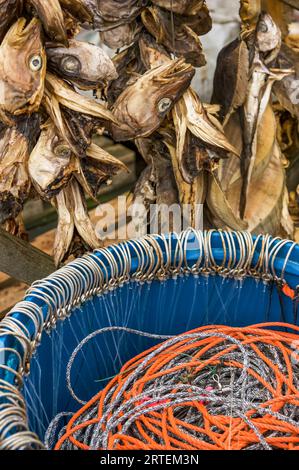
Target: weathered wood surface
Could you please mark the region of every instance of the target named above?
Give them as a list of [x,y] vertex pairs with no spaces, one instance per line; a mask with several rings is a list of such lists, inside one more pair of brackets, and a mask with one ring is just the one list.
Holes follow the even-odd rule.
[[1,271],[18,280],[30,286],[35,280],[43,278],[54,272],[55,266],[52,258],[48,255],[26,242],[15,237],[0,228],[0,271]]

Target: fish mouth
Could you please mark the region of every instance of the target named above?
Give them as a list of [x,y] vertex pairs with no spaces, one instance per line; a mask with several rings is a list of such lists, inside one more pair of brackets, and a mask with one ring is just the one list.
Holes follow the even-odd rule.
[[162,66],[162,70],[158,75],[153,77],[153,83],[158,90],[161,91],[162,96],[168,96],[173,100],[177,100],[188,89],[195,74],[195,70],[193,66],[185,62],[184,59],[178,59],[172,62],[165,66]]

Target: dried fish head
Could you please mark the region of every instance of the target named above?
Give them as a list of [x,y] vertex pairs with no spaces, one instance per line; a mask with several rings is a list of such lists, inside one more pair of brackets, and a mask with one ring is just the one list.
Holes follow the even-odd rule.
[[177,17],[176,20],[177,24],[184,24],[189,27],[198,35],[204,35],[211,31],[212,27],[212,18],[209,11],[208,7],[204,4],[197,14],[189,16],[185,16]]
[[58,136],[55,127],[52,123],[48,123],[42,131],[37,143],[30,156],[28,164],[28,168],[30,176],[35,188],[42,198],[46,199],[50,199],[57,195],[68,183],[75,169],[74,157],[71,149],[65,141]]
[[20,18],[10,29],[6,35],[0,47],[0,109],[4,112],[19,115],[25,113],[31,113],[38,110],[43,95],[46,70],[46,56],[41,37],[41,25],[38,19],[33,19],[26,27],[26,18]]
[[113,23],[118,22],[121,24],[130,22],[140,15],[145,6],[148,4],[148,0],[98,0],[98,10],[101,17],[105,21],[109,23]]
[[2,41],[7,31],[11,25],[13,23],[20,12],[21,8],[21,1],[17,0],[0,0],[0,42]]
[[47,34],[50,38],[54,40],[62,43],[67,44],[67,33],[64,22],[64,18],[62,9],[59,0],[51,0],[51,2],[46,2],[43,0],[29,0],[27,3],[33,7],[42,23],[45,30]]
[[205,5],[205,0],[152,0],[152,3],[160,7],[168,10],[180,15],[197,15],[202,9]]
[[194,68],[186,63],[181,59],[170,62],[147,72],[121,94],[114,105],[113,113],[120,125],[111,125],[112,134],[115,140],[119,141],[128,140],[149,135],[155,131],[161,124],[164,119],[189,86],[194,75]]
[[[268,13],[262,13],[258,22],[256,32],[256,45],[259,51],[265,54],[276,50],[278,55],[280,49],[282,40],[281,36],[281,32],[279,28]],[[275,58],[271,56],[271,61]]]
[[142,13],[141,17],[144,25],[151,35],[153,35],[158,43],[163,45],[170,52],[179,57],[184,57],[188,62],[196,67],[200,67],[206,64],[204,53],[203,55],[202,45],[198,36],[189,26],[177,19],[169,12],[153,6],[145,9]]
[[104,31],[100,33],[101,39],[105,45],[112,49],[118,49],[133,43],[136,37],[140,32],[143,26],[136,19],[130,23],[127,23],[119,25],[115,28]]
[[87,89],[94,89],[105,86],[106,83],[117,78],[115,67],[112,61],[102,48],[85,42],[81,42],[73,39],[69,41],[69,47],[51,47],[47,48],[47,53],[49,68],[55,72],[63,78],[67,79],[75,83],[80,87]]
[[15,218],[22,211],[24,203],[29,196],[30,188],[30,180],[27,170],[27,166],[29,155],[28,146],[28,142],[25,136],[14,126],[3,131],[0,140],[0,224],[11,218]]

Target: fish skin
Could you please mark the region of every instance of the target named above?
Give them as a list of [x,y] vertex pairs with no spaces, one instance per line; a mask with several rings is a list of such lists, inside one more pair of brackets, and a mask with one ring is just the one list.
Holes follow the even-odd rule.
[[70,192],[69,188],[65,188],[52,200],[52,204],[55,206],[58,213],[58,222],[55,237],[53,249],[53,253],[55,265],[58,267],[65,258],[70,248],[73,238],[75,230],[75,225],[72,213],[71,204],[72,200],[70,196]]
[[234,112],[243,105],[246,99],[248,82],[250,77],[250,65],[248,48],[246,42],[238,38],[222,49],[219,54],[217,60],[217,65],[214,77],[214,83],[212,99],[212,103],[221,104],[221,110],[220,115],[222,123],[224,120],[224,126]]
[[262,13],[259,18],[256,28],[255,47],[250,79],[248,84],[247,97],[240,111],[243,133],[243,147],[241,157],[241,173],[243,181],[240,200],[240,215],[243,220],[245,215],[249,188],[257,150],[257,130],[271,97],[271,91],[275,81],[279,81],[290,74],[285,71],[272,71],[267,65],[273,62],[278,56],[281,46],[281,33],[278,27],[268,13]]
[[59,266],[63,260],[67,259],[70,254],[74,252],[74,246],[76,237],[80,243],[84,245],[84,251],[101,247],[102,243],[98,238],[89,216],[84,195],[82,189],[76,180],[72,179],[70,182],[57,196],[52,199],[52,203],[55,207],[58,213],[58,224],[55,238],[53,254],[56,266]]
[[75,155],[81,158],[85,156],[86,148],[90,145],[92,134],[97,128],[102,127],[106,120],[110,120],[116,123],[117,121],[110,110],[101,104],[83,95],[78,94],[75,90],[64,81],[50,73],[47,72],[45,93],[44,95],[43,104],[48,114],[51,118],[62,138],[67,141]]
[[169,142],[165,141],[167,147],[171,156],[172,166],[178,190],[179,201],[182,206],[187,205],[190,210],[188,224],[190,227],[197,228],[199,220],[198,218],[200,215],[198,211],[199,207],[205,202],[207,193],[207,180],[205,172],[201,171],[197,177],[195,177],[191,183],[187,183],[180,169],[180,164],[178,160],[178,152],[174,145]]
[[277,58],[279,52],[281,47],[282,41],[282,37],[281,32],[279,28],[273,20],[270,14],[266,13],[262,13],[257,24],[256,33],[256,47],[259,52],[263,54],[270,53],[270,58],[266,56],[263,57],[264,64],[267,64]]
[[224,226],[232,230],[240,231],[247,230],[248,226],[247,222],[239,218],[232,208],[223,191],[219,180],[216,172],[212,172],[209,178],[209,189],[207,193],[207,205],[212,214],[219,219]]
[[7,219],[3,225],[2,223],[2,228],[7,232],[14,236],[19,238],[25,241],[29,242],[29,237],[25,227],[24,221],[21,213],[16,217]]
[[200,67],[206,64],[205,56],[202,49],[202,45],[198,35],[194,31],[189,25],[178,20],[177,22],[175,16],[174,19],[169,11],[160,9],[159,7],[152,6],[145,9],[142,13],[141,18],[144,25],[148,31],[156,40],[158,44],[162,44],[167,50],[169,53],[173,53],[178,57],[184,57],[186,61],[196,67]]
[[[111,125],[111,131],[113,138],[117,141],[123,141],[147,136],[151,134],[159,127],[166,116],[171,110],[174,105],[181,97],[189,86],[193,77],[195,72],[193,67],[185,63],[182,58],[165,64],[149,71],[142,76],[132,85],[126,88],[117,100],[113,108],[113,114],[119,125]],[[159,111],[159,103],[165,98],[169,99],[169,104],[165,111]],[[140,106],[141,102],[145,106]]]
[[110,29],[106,31],[100,32],[101,39],[105,45],[112,49],[119,49],[125,46],[128,46],[134,42],[136,38],[140,33],[142,29],[142,25],[138,20],[134,20],[130,23],[127,23],[119,25],[116,28]]
[[11,127],[3,130],[0,139],[0,224],[3,224],[7,219],[15,218],[19,215],[23,208],[24,203],[29,196],[31,185],[27,169],[27,165],[29,157],[29,152],[28,141],[24,135],[15,127]]
[[118,159],[107,152],[96,144],[92,143],[86,150],[86,157],[80,160],[80,168],[76,177],[85,192],[93,199],[97,202],[97,196],[102,185],[107,183],[112,180],[110,179],[121,171],[129,172],[127,166]]
[[51,5],[49,8],[49,3],[44,0],[28,0],[28,1],[36,11],[37,15],[41,21],[46,32],[49,37],[54,40],[62,43],[66,45],[68,44],[67,33],[65,26],[63,12],[59,0],[51,0]]
[[112,30],[120,26],[133,21],[139,16],[144,7],[148,4],[148,0],[80,0],[88,10],[93,20],[90,22],[95,30],[102,32]]
[[[175,178],[172,167],[171,157],[166,145],[158,134],[155,134],[149,138],[141,138],[136,140],[136,144],[144,159],[147,163],[147,166],[140,176],[134,189],[133,196],[133,203],[138,204],[142,204],[146,208],[148,221],[154,224],[154,229],[160,233],[170,232],[174,230],[173,222],[163,215],[163,210],[179,204],[179,196]],[[151,210],[151,205],[155,205],[154,210]]]
[[46,76],[46,90],[49,96],[54,94],[60,105],[64,106],[76,112],[92,116],[99,119],[111,121],[117,123],[116,119],[111,112],[103,105],[90,98],[77,93],[76,91],[63,80],[48,72]]
[[115,103],[117,99],[122,93],[126,87],[136,82],[137,78],[142,75],[146,72],[146,68],[143,63],[141,59],[138,44],[134,43],[133,45],[129,47],[117,54],[112,59],[118,75],[118,78],[110,82],[105,91],[106,98],[110,107]]
[[240,0],[240,16],[242,24],[242,33],[246,35],[251,33],[255,28],[262,10],[262,3],[261,5],[262,0]]
[[21,12],[22,0],[0,0],[0,43],[1,43],[10,26],[15,20],[15,18],[19,16]]
[[50,69],[61,77],[77,84],[80,88],[87,89],[93,89],[102,88],[108,82],[117,78],[117,73],[114,65],[112,61],[102,48],[89,43],[78,41],[74,39],[70,39],[68,48],[59,46],[47,48],[48,65]]
[[61,106],[56,96],[51,94],[46,90],[43,102],[45,109],[53,122],[61,138],[66,141],[76,156],[80,158],[84,157],[87,148],[91,142],[92,134],[98,126],[100,126],[101,121],[99,119],[71,110],[64,106]]
[[73,200],[73,214],[75,226],[79,234],[84,241],[90,248],[95,249],[101,247],[102,243],[96,234],[95,230],[89,217],[84,195],[82,190],[77,181],[73,180],[70,184],[70,189],[72,194]]
[[[48,122],[43,129],[36,145],[30,155],[28,163],[28,169],[31,180],[36,190],[43,199],[50,200],[60,192],[69,182],[76,168],[74,161],[74,156],[70,148],[65,141],[59,137],[53,123]],[[59,154],[59,149],[61,149]]]
[[[42,40],[41,22],[35,18],[26,26],[26,22],[25,18],[20,18],[8,31],[0,47],[0,108],[3,114],[20,115],[25,113],[30,114],[38,110],[40,105],[44,90],[44,84],[46,69],[46,55]],[[29,65],[30,59],[36,56],[41,62],[41,68],[37,71],[32,71]]]
[[113,23],[118,22],[125,23],[130,22],[138,16],[148,3],[148,0],[98,0],[98,10],[101,18],[108,23]]
[[140,54],[140,58],[144,65],[147,70],[163,65],[171,60],[170,54],[167,51],[163,45],[158,44],[155,40],[149,33],[143,32],[139,39],[138,43]]
[[91,23],[93,20],[93,16],[92,12],[84,0],[59,0],[62,7],[68,11],[75,17],[79,19],[81,23]]
[[202,9],[205,5],[205,0],[152,0],[153,4],[177,14],[181,15],[194,16],[198,14]]

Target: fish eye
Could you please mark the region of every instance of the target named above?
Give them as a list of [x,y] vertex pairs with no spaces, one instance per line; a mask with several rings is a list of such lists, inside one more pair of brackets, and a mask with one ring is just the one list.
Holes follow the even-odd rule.
[[168,111],[172,105],[172,100],[169,98],[162,98],[158,103],[158,107],[159,113],[163,114],[164,113]]
[[79,59],[74,56],[66,56],[68,57],[64,57],[61,61],[61,66],[64,71],[69,73],[74,74],[79,72],[81,68],[81,64],[79,60]]
[[259,32],[263,33],[267,33],[268,31],[268,25],[264,22],[262,22],[260,23],[258,28]]
[[36,72],[40,71],[43,65],[43,61],[42,57],[38,54],[33,56],[32,56],[29,61],[29,66],[31,70],[31,71]]
[[64,158],[69,158],[71,155],[71,149],[65,144],[58,144],[54,149],[54,154],[59,157]]

